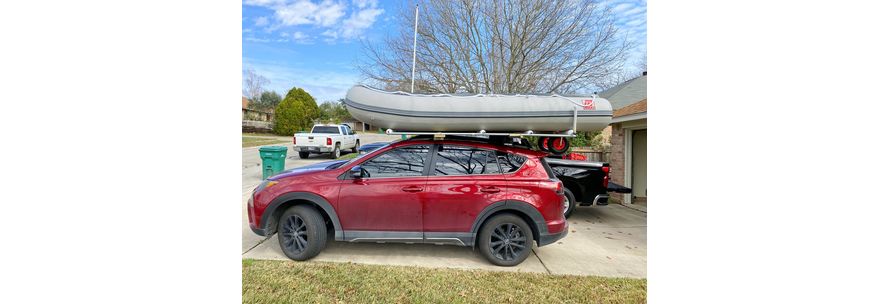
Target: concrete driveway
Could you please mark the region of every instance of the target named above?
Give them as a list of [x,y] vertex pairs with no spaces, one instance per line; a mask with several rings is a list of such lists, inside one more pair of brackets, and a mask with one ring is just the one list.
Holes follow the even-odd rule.
[[[443,245],[419,244],[388,244],[331,242],[313,261],[345,262],[372,264],[471,269],[482,269],[502,271],[536,272],[557,274],[587,275],[646,278],[647,251],[646,246],[646,213],[617,205],[601,207],[578,207],[569,220],[570,234],[557,243],[533,249],[534,254],[517,267],[498,267],[487,262],[478,252],[471,248]],[[241,201],[243,211],[242,258],[288,260],[279,247],[276,234],[267,239],[256,235],[249,229],[247,217],[246,204],[252,190],[261,180],[257,148],[243,148],[243,196]],[[327,160],[322,156],[316,156],[308,160],[296,159],[290,152],[285,167],[290,168]],[[387,141],[398,138],[375,134],[362,138],[362,142]]]

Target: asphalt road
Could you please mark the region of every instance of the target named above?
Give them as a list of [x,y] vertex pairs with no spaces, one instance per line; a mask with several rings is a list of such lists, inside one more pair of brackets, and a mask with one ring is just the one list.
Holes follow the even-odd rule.
[[[519,266],[507,268],[491,265],[479,253],[468,247],[422,244],[389,244],[332,242],[313,261],[346,262],[372,264],[493,270],[600,276],[645,278],[647,260],[646,237],[646,213],[617,205],[601,207],[578,207],[569,220],[570,234],[557,243],[542,247],[534,247],[534,254]],[[247,218],[246,203],[252,191],[261,180],[260,159],[257,147],[243,148],[242,165],[242,208],[243,212],[242,258],[286,260],[278,245],[277,234],[268,239],[255,235],[249,228]],[[329,160],[325,155],[315,155],[307,159],[300,159],[290,149],[285,164],[286,169]],[[375,134],[363,134],[360,140],[364,143],[395,140],[400,137]]]

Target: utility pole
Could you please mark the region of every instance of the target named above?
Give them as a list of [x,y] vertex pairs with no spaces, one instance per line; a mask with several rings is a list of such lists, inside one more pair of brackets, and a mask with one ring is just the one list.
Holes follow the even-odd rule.
[[414,39],[414,46],[412,64],[412,68],[411,89],[411,93],[415,92],[414,91],[414,85],[416,62],[416,55],[417,33],[418,18],[419,10],[419,4],[416,4],[415,11],[415,16]]

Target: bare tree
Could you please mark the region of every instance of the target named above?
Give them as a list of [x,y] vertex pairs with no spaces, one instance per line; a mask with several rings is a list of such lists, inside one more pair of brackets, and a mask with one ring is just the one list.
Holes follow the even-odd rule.
[[243,75],[244,87],[241,92],[252,101],[258,101],[264,91],[264,87],[270,83],[268,79],[263,76],[256,73],[252,68],[244,69]]
[[[515,1],[447,0],[420,0],[420,13],[417,38],[417,66],[415,91],[433,93],[571,93],[595,88],[597,80],[621,73],[631,43],[618,30],[614,23],[610,10],[591,0],[566,1],[522,0]],[[387,89],[410,90],[414,9],[412,5],[401,11],[399,18],[401,32],[378,45],[365,44],[364,49],[367,61],[360,69],[369,82]]]

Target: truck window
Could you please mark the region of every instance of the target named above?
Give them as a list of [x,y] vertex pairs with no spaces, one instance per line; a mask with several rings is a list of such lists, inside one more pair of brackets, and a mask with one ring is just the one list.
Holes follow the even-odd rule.
[[311,133],[324,134],[339,134],[339,132],[338,127],[334,126],[316,126],[312,129]]

